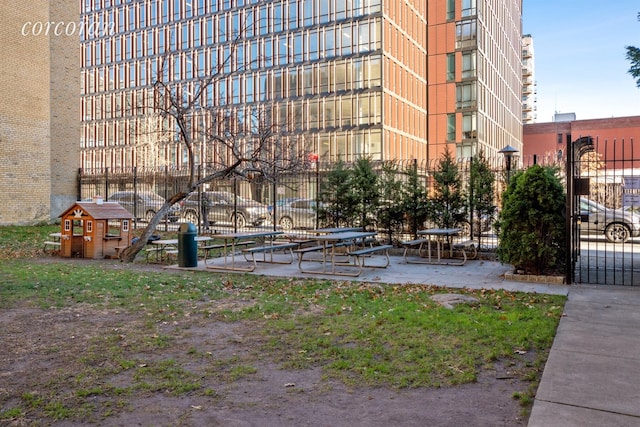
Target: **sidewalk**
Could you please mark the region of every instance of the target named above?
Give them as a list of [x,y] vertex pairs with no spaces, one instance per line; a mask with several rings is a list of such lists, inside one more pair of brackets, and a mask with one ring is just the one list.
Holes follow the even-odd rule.
[[[568,300],[543,375],[529,420],[529,427],[585,427],[640,426],[640,289],[629,287],[542,284],[504,280],[504,273],[511,271],[512,267],[493,261],[473,260],[462,266],[404,264],[401,257],[393,256],[387,269],[366,268],[360,277],[352,278],[300,273],[296,263],[281,265],[261,264],[253,274],[286,277],[307,277],[403,284],[414,283],[439,285],[452,288],[489,289],[568,295]],[[197,270],[206,269],[201,262]]]
[[572,285],[570,289],[569,296],[536,397],[528,426],[533,427],[575,426],[585,427],[640,426],[640,289],[627,287]]

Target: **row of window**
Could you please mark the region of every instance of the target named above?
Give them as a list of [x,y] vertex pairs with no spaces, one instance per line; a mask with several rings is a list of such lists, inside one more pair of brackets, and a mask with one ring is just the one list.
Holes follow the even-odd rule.
[[[354,58],[325,63],[319,63],[285,69],[258,71],[224,77],[214,80],[207,87],[201,105],[220,105],[252,103],[300,97],[306,97],[362,90],[381,87],[381,56]],[[103,69],[84,72],[84,82],[89,94],[97,93],[82,97],[82,116],[85,121],[109,119],[136,115],[143,111],[151,110],[155,105],[154,91],[146,85],[151,83],[143,71],[142,63],[132,63],[124,67],[118,66],[111,68],[105,73]],[[173,86],[177,93],[193,94],[197,92],[197,81],[177,83]],[[131,86],[141,88],[136,90],[114,90],[121,85],[115,78],[116,72],[123,73],[122,79],[130,79]],[[107,90],[111,93],[101,93]]]
[[[378,125],[382,120],[382,92],[370,92],[346,96],[301,100],[276,104],[264,112],[262,119],[269,123],[280,123],[290,132],[312,131],[323,129],[362,127]],[[178,137],[178,132],[169,131],[172,126],[167,120],[154,119],[153,114],[126,119],[85,123],[82,148],[136,144],[152,135],[161,140],[170,140]],[[258,132],[250,128],[255,125],[258,113],[258,104],[251,104],[227,112],[234,117],[235,131]],[[193,139],[200,139],[199,128],[212,126],[212,118],[207,115],[194,114],[192,123]]]
[[195,75],[201,76],[223,66],[227,72],[246,69],[255,69],[350,55],[375,51],[381,49],[381,18],[372,18],[346,24],[337,24],[324,27],[245,40],[237,43],[221,43],[209,40],[209,36],[215,33],[214,29],[203,28],[200,22],[180,23],[170,27],[148,29],[133,33],[118,35],[106,40],[96,40],[84,43],[81,61],[85,68],[135,59],[148,58],[166,58],[166,51],[172,52],[169,63],[179,71],[173,78],[191,78]]
[[[171,165],[179,167],[186,162],[186,149],[181,143],[169,142],[169,143],[141,146],[130,146],[112,147],[81,152],[81,166],[86,169],[114,168],[133,165],[152,167]],[[320,161],[353,161],[362,156],[368,156],[375,160],[382,160],[382,130],[375,128],[358,130],[315,133],[304,134],[298,143],[318,154]],[[205,152],[204,161],[208,161],[209,154]],[[201,162],[198,157],[196,163]]]
[[[231,7],[211,1],[197,0],[150,0],[132,3],[112,4],[94,8],[86,8],[82,18],[87,24],[101,28],[108,28],[120,34],[146,28],[166,25],[174,22],[198,19],[209,23],[216,28],[215,37],[220,37],[222,42],[235,38],[246,38],[319,25],[374,14],[381,11],[381,0],[283,0],[250,5],[248,0]],[[108,34],[93,32],[85,34],[86,39],[111,36]],[[256,0],[252,0],[251,4],[260,3]]]

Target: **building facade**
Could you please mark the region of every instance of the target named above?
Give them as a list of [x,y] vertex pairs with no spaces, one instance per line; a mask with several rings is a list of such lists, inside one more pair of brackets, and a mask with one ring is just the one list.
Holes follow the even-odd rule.
[[[140,1],[108,0],[100,2],[87,2],[83,10],[83,20],[114,23],[114,33],[88,34],[82,48],[82,79],[84,86],[81,105],[84,122],[81,166],[85,168],[179,165],[185,161],[185,148],[174,136],[175,123],[154,118],[154,86],[155,81],[182,82],[185,95],[195,93],[203,80],[212,75],[216,76],[199,102],[201,109],[193,114],[194,141],[198,139],[198,132],[212,125],[211,108],[220,108],[241,124],[260,111],[268,116],[267,122],[283,125],[287,131],[283,137],[295,139],[302,149],[316,154],[320,160],[350,160],[366,155],[373,159],[426,157],[426,123],[426,7],[422,1],[345,0],[286,0],[268,1],[246,0],[157,0]],[[206,157],[207,149],[196,150]]]
[[522,119],[524,125],[537,122],[537,91],[535,77],[535,61],[533,37],[527,34],[522,37],[522,72],[523,76],[522,109]]
[[535,162],[543,164],[566,160],[567,143],[589,135],[594,141],[594,147],[606,169],[640,168],[640,116],[581,120],[575,120],[575,114],[571,113],[562,115],[562,119],[568,116],[574,119],[543,123],[525,124],[523,128],[524,141],[523,160],[527,165]]
[[428,115],[429,157],[436,158],[447,149],[459,158],[467,158],[483,152],[486,157],[496,157],[501,149],[508,145],[522,151],[522,67],[521,28],[522,0],[442,0],[428,2],[428,43],[429,94]]
[[[316,154],[319,161],[352,160],[364,155],[376,160],[407,159],[427,160],[439,157],[447,147],[461,158],[483,151],[490,157],[506,145],[521,148],[522,89],[521,54],[521,1],[511,0],[474,0],[219,0],[103,0],[83,2],[82,17],[86,22],[112,24],[111,31],[87,33],[82,47],[82,112],[83,122],[81,167],[89,169],[140,166],[180,166],[186,159],[185,148],[175,136],[175,123],[154,114],[153,82],[181,82],[185,96],[197,92],[198,84],[208,76],[216,76],[192,117],[193,140],[205,139],[198,135],[212,126],[211,108],[220,108],[241,124],[260,111],[268,115],[268,121],[286,128],[283,138],[293,138],[302,150]],[[211,161],[213,150],[200,147],[195,161]]]
[[13,224],[28,224],[55,218],[76,199],[79,156],[80,119],[78,97],[80,92],[79,75],[79,10],[77,0],[63,0],[52,2],[40,0],[27,0],[15,3],[0,2],[0,120],[0,225]]

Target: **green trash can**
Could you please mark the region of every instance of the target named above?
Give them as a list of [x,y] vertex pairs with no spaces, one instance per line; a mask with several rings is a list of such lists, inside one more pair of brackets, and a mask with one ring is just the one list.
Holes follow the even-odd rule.
[[197,250],[197,244],[195,240],[197,233],[196,226],[193,224],[188,222],[180,225],[178,236],[178,263],[179,267],[197,267],[198,263]]

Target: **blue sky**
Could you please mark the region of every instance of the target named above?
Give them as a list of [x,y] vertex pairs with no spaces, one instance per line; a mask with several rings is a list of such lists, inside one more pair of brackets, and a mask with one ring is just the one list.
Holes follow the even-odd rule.
[[535,64],[535,79],[537,83],[537,122],[551,122],[554,113],[576,113],[577,120],[640,115],[640,88],[636,87],[634,79],[628,74],[629,64],[625,58],[627,45],[640,47],[640,22],[636,19],[640,8],[640,0],[614,0],[589,2],[574,0],[524,0],[523,13],[523,34],[532,34],[534,42]]

